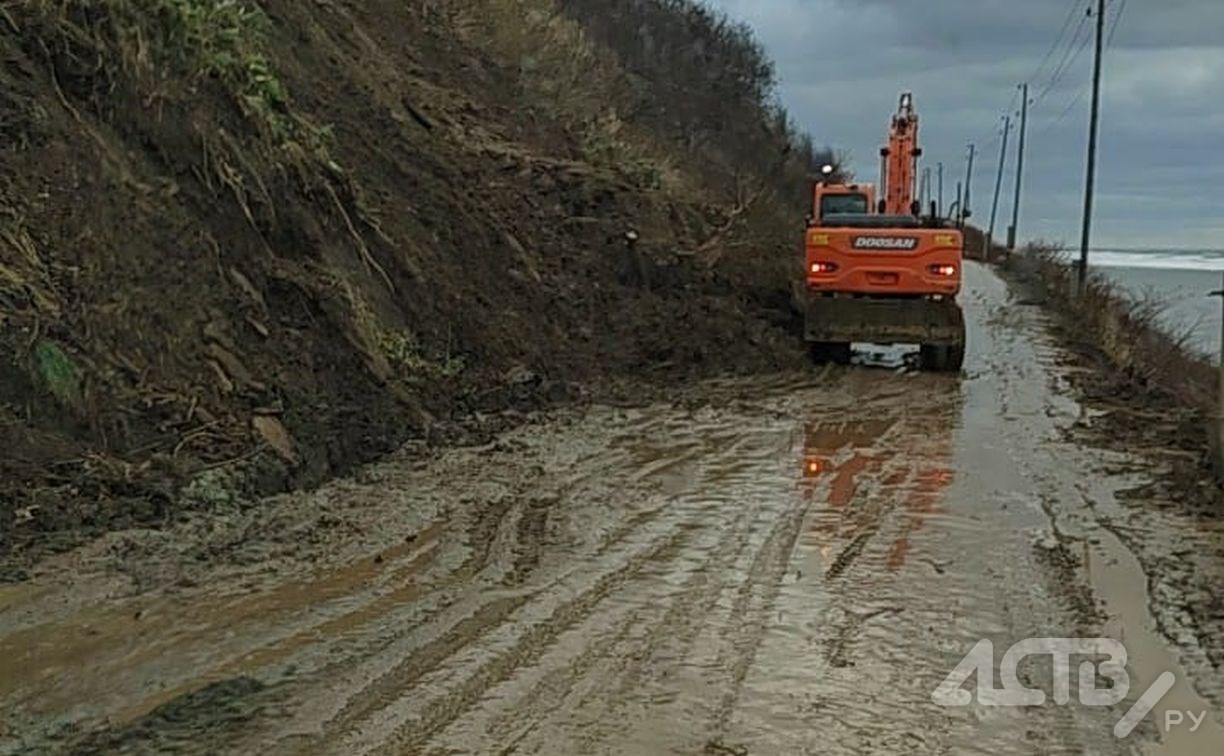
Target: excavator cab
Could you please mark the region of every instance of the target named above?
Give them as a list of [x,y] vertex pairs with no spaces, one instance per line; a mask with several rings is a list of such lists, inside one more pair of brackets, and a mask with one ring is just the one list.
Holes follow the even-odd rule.
[[849,184],[829,184],[819,181],[814,188],[813,211],[809,225],[822,226],[826,217],[832,216],[853,215],[866,215],[871,213],[876,206],[874,186],[869,185]]

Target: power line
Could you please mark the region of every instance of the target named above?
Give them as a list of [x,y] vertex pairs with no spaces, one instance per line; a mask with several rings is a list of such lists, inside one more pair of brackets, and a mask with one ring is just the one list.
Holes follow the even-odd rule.
[[[1077,93],[1055,119],[1044,127],[1039,136],[1041,139],[1065,120],[1074,110],[1088,92],[1088,89],[1082,89]],[[1126,7],[1127,0],[1119,1],[1105,46],[1109,48],[1120,24],[1121,19]]]
[[1106,48],[1111,47],[1115,35],[1119,26],[1122,16],[1126,8],[1127,0],[1120,0],[1120,3],[1116,12],[1106,43]]
[[1082,88],[1053,122],[1049,123],[1039,134],[1039,139],[1045,136],[1068,117],[1075,108],[1082,100],[1088,90]]
[[1067,74],[1073,69],[1075,64],[1082,55],[1084,51],[1092,41],[1090,36],[1084,39],[1071,58],[1066,66],[1057,78],[1050,81],[1034,101],[1034,105],[1040,104],[1057,86]]
[[1081,19],[1080,24],[1076,31],[1061,60],[1048,81],[1034,101],[1034,105],[1041,103],[1073,67],[1075,63],[1092,40],[1091,31],[1080,39],[1080,35],[1087,25],[1087,21],[1091,18],[1091,11]]
[[1091,38],[1090,29],[1087,35],[1083,35],[1091,17],[1091,10],[1087,9],[1080,19],[1079,23],[1063,51],[1058,63],[1053,70],[1046,82],[1046,87],[1064,75],[1071,57],[1084,39]]
[[1082,7],[1081,0],[1073,0],[1063,25],[1055,41],[1047,52],[1038,66],[1028,78],[1027,81],[1035,81],[1055,52],[1061,44],[1072,21],[1075,17],[1075,11]]
[[[1034,106],[1045,97],[1065,74],[1069,64],[1079,57],[1090,38],[1091,33],[1080,43],[1080,38],[1091,15],[1091,10],[1080,16],[1080,20],[1046,86],[1036,100],[1030,102]],[[1063,44],[1078,10],[1085,7],[1082,0],[1073,0],[1058,34],[1036,68],[1025,81],[1031,82],[1036,80]],[[984,149],[990,150],[1005,134],[996,127],[981,139]],[[1021,92],[1019,87],[1013,90],[1012,97],[1004,111],[1009,117],[1013,114],[1018,118],[1021,114],[1016,109],[1017,98]]]

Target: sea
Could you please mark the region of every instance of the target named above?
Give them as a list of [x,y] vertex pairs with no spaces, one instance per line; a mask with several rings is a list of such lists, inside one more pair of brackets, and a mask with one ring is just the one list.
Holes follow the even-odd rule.
[[1210,296],[1211,292],[1224,289],[1224,250],[1169,249],[1165,250],[1101,249],[1090,252],[1089,263],[1090,269],[1104,275],[1132,298],[1158,302],[1164,308],[1160,315],[1161,325],[1174,336],[1187,336],[1187,345],[1194,351],[1211,356],[1219,355],[1224,314],[1221,298]]

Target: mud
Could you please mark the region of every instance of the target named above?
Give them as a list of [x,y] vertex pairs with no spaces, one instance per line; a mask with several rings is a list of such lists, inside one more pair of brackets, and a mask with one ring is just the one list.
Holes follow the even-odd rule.
[[[1135,501],[1155,473],[1143,459],[1088,445],[1077,437],[1089,410],[1070,397],[1065,357],[1038,308],[1018,307],[992,272],[971,266],[965,301],[971,333],[965,376],[915,373],[899,350],[861,351],[855,367],[708,382],[647,406],[591,406],[501,433],[489,444],[430,453],[410,449],[310,494],[284,495],[255,508],[157,531],[116,533],[36,566],[30,579],[0,592],[0,753],[84,752],[443,753],[1172,753],[1218,753],[1224,734],[1214,714],[1196,731],[1161,732],[1164,708],[1220,711],[1221,674],[1205,652],[1214,630],[1175,608],[1191,584],[1151,566],[1184,559],[1185,544],[1219,544],[1219,532]],[[930,693],[979,639],[991,638],[998,654],[1020,638],[1101,636],[1120,638],[1130,651],[1131,696],[1117,707],[940,708]],[[1179,683],[1133,736],[1117,741],[1111,730],[1131,701],[1163,671],[1174,671]],[[1222,562],[1204,550],[1191,559],[1197,585],[1220,584]],[[1021,666],[1021,680],[1050,691],[1050,669],[1036,661]]]

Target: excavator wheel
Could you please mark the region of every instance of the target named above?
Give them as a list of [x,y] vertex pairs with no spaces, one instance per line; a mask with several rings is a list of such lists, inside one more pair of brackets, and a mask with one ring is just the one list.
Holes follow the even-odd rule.
[[962,369],[964,358],[965,348],[963,343],[954,345],[923,345],[920,350],[920,358],[923,369],[941,372],[958,372]]
[[959,373],[962,368],[965,354],[966,332],[962,310],[955,304],[949,309],[941,310],[943,321],[940,328],[941,342],[933,344],[923,344],[920,348],[920,362],[923,369],[940,372]]
[[810,347],[810,353],[813,362],[818,365],[830,364],[843,365],[850,365],[852,351],[850,342],[811,342]]

